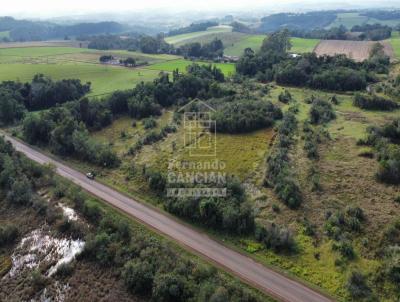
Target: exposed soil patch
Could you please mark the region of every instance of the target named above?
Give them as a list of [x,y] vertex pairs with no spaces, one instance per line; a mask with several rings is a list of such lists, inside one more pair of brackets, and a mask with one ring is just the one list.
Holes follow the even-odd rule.
[[[358,41],[336,40],[323,40],[315,47],[314,51],[318,56],[327,55],[332,56],[338,54],[343,54],[352,59],[356,61],[362,61],[368,58],[373,45],[377,42],[369,41]],[[394,52],[393,48],[389,42],[380,42],[384,47],[385,52],[390,58],[394,59]]]

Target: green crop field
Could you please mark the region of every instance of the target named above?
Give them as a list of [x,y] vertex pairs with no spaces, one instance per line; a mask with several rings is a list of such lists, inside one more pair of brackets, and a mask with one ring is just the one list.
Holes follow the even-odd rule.
[[[191,65],[193,62],[188,60],[181,59],[170,61],[169,61],[152,65],[144,67],[149,70],[151,70],[166,71],[171,72],[177,69],[178,69],[182,72],[186,71],[187,66]],[[213,63],[216,67],[220,68],[225,75],[230,75],[234,73],[235,71],[235,65],[230,63]],[[205,62],[195,62],[202,65],[208,65],[211,63]]]
[[228,26],[217,26],[215,27],[211,27],[205,31],[196,32],[184,34],[168,37],[166,38],[166,42],[172,44],[179,44],[186,43],[187,41],[195,39],[209,35],[213,35],[214,34],[231,32],[232,28]]
[[296,53],[300,53],[313,52],[313,51],[315,47],[320,41],[319,39],[310,39],[296,38],[292,38],[291,41],[292,45],[291,52]]
[[393,32],[392,37],[390,41],[394,50],[395,56],[398,59],[400,59],[400,33],[398,32]]
[[[246,48],[250,48],[255,51],[258,51],[261,47],[262,43],[266,36],[264,35],[250,35],[240,41],[236,43],[232,46],[225,49],[224,52],[226,55],[235,56],[240,56]],[[298,53],[312,52],[315,47],[319,42],[321,40],[315,39],[291,38],[292,47],[291,52]]]
[[247,35],[245,38],[232,45],[227,47],[224,51],[225,54],[231,56],[240,56],[246,48],[250,48],[255,51],[258,51],[261,47],[262,43],[266,36],[264,35]]

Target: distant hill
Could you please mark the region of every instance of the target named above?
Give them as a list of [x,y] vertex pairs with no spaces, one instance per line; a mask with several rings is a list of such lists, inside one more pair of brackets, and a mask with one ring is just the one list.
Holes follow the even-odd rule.
[[112,33],[120,33],[128,29],[127,27],[119,23],[115,22],[82,23],[71,25],[60,25],[48,22],[23,20],[18,20],[11,17],[0,17],[0,32],[9,31],[9,36],[12,41],[35,41],[64,38],[65,36],[72,37],[86,35],[94,35]]
[[285,27],[290,29],[303,30],[308,30],[318,28],[323,28],[329,25],[335,20],[337,16],[337,12],[333,11],[320,11],[321,12],[298,13],[300,14],[292,13],[283,13],[275,14],[262,18],[258,31],[263,33],[268,32],[272,32],[280,29]]

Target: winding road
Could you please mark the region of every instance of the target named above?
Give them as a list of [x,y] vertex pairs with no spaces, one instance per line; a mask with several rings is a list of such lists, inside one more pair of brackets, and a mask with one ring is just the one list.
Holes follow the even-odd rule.
[[278,300],[288,302],[326,302],[334,300],[303,284],[273,270],[240,253],[229,248],[195,229],[172,218],[158,210],[141,203],[120,193],[113,189],[98,182],[89,179],[83,174],[50,157],[7,135],[4,138],[12,143],[15,149],[23,153],[29,158],[41,164],[45,164],[50,163],[54,165],[58,174],[70,180],[92,194],[100,198],[111,205],[127,213],[135,219],[172,239],[193,252],[200,255],[210,261],[223,268],[227,271]]

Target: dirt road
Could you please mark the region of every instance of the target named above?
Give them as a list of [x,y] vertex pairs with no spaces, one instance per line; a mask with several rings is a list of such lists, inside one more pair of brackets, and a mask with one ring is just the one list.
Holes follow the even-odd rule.
[[145,205],[130,198],[105,185],[89,179],[83,174],[51,158],[8,136],[4,137],[12,143],[17,150],[23,153],[31,159],[41,164],[52,163],[56,168],[58,174],[70,180],[89,192],[130,215],[135,219],[163,234],[184,246],[188,249],[215,263],[219,266],[253,286],[281,301],[296,302],[323,302],[334,301],[316,291],[273,270],[266,267],[250,258],[235,251],[214,240],[206,235],[172,218],[158,210]]

